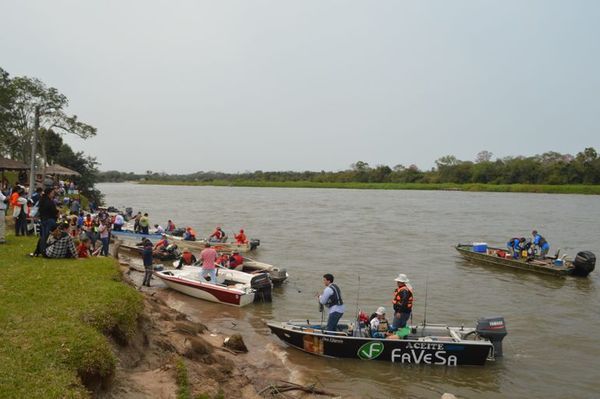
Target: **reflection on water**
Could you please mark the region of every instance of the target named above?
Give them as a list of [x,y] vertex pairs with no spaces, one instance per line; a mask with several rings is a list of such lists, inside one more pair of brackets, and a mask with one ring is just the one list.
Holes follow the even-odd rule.
[[[600,202],[593,196],[404,191],[139,186],[127,184],[104,184],[99,186],[111,205],[150,212],[151,222],[163,223],[172,218],[178,226],[191,225],[202,235],[206,235],[219,223],[228,233],[243,227],[251,237],[260,238],[262,244],[255,258],[287,268],[291,276],[287,283],[275,289],[273,304],[254,305],[241,309],[201,301],[169,291],[169,303],[223,333],[242,332],[256,363],[264,356],[283,357],[289,365],[305,374],[310,382],[321,381],[330,389],[360,397],[438,398],[442,392],[452,392],[463,398],[596,397],[600,387],[596,374],[600,345],[592,332],[600,330],[598,270],[586,279],[560,278],[478,265],[463,260],[452,246],[460,242],[485,241],[502,247],[509,237],[528,234],[534,227],[548,239],[554,250],[559,246],[572,256],[579,250],[590,250],[600,256],[600,224],[594,221],[600,220]],[[287,348],[269,333],[262,320],[320,319],[314,294],[322,290],[321,275],[330,271],[340,285],[347,308],[346,318],[352,317],[358,308],[371,312],[383,304],[390,309],[395,277],[400,272],[408,274],[416,293],[414,323],[423,321],[425,296],[427,290],[427,321],[471,326],[479,316],[500,315],[505,317],[509,334],[504,342],[504,358],[483,367],[450,368],[322,358]]]

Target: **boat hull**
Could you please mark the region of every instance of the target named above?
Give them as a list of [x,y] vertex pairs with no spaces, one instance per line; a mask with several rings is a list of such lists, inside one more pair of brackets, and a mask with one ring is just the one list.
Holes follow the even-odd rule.
[[169,275],[168,272],[154,272],[154,275],[159,278],[170,288],[190,296],[212,302],[221,303],[240,307],[248,305],[254,301],[255,291],[247,292],[232,289],[218,285]]
[[320,330],[290,328],[284,323],[266,323],[273,334],[277,335],[280,339],[293,347],[312,354],[328,357],[386,361],[394,363],[435,365],[444,366],[473,365],[484,365],[493,350],[492,344],[486,341],[471,341],[453,342],[431,341],[412,339],[384,339],[323,334]]
[[[555,266],[549,263],[547,264],[541,264],[542,262],[537,263],[536,261],[527,261],[519,259],[504,258],[486,253],[473,252],[471,245],[463,245],[459,244],[455,248],[462,256],[469,260],[479,263],[507,268],[517,269],[536,273],[561,277],[572,275],[575,269],[570,262],[567,263],[563,266]],[[499,248],[490,248],[491,251],[499,250]]]

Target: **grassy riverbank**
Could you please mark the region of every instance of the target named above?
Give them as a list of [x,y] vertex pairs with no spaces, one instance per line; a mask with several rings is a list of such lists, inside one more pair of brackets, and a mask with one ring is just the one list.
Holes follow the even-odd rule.
[[26,256],[35,248],[36,239],[31,238],[8,236],[7,244],[0,244],[0,340],[0,398],[42,398],[89,397],[85,384],[90,386],[110,380],[115,370],[116,361],[110,341],[125,342],[134,334],[137,319],[142,309],[142,299],[138,292],[122,282],[115,260],[111,258],[95,258],[83,260],[53,260]]
[[545,185],[523,184],[469,184],[437,183],[360,183],[356,182],[346,183],[325,183],[306,181],[288,181],[284,182],[241,180],[232,181],[220,180],[198,182],[184,181],[173,181],[147,180],[139,182],[142,184],[165,185],[196,186],[226,186],[249,187],[272,187],[295,188],[321,188],[399,190],[436,190],[482,192],[509,192],[532,193],[573,194],[585,194],[600,195],[600,185]]

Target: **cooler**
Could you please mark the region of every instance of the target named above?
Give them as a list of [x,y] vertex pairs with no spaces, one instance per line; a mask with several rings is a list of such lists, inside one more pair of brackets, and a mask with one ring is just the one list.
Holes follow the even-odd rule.
[[486,253],[488,248],[487,243],[473,243],[473,252],[482,253]]

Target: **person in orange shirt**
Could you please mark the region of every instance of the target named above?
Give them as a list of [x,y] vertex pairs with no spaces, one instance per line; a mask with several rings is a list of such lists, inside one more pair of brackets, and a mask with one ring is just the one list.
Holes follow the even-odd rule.
[[240,229],[239,234],[234,235],[235,238],[237,243],[240,244],[246,244],[248,241],[243,229]]

